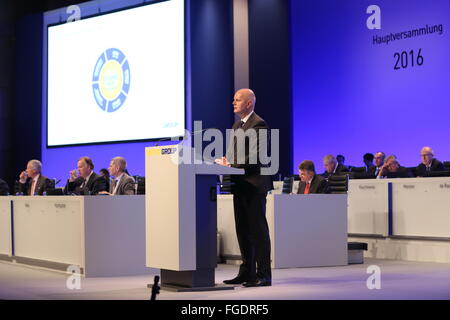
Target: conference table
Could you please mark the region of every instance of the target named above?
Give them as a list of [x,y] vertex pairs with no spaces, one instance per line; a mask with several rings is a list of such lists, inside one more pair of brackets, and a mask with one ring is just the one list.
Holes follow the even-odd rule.
[[[281,194],[282,182],[274,182],[275,189],[267,195],[266,215],[271,239],[271,264],[273,268],[315,267],[348,265],[347,237],[347,194],[312,194],[308,195],[290,194]],[[226,261],[241,260],[235,229],[233,207],[233,196],[229,194],[220,194],[218,198],[218,231],[220,236],[221,254]],[[297,181],[293,188],[295,193],[298,187]]]
[[[348,195],[313,195],[281,194],[282,182],[275,182],[276,189],[267,196],[267,214],[272,246],[272,268],[280,268],[320,266],[335,266],[347,264],[347,241],[360,241],[369,243],[368,257],[424,261],[450,262],[450,178],[407,178],[409,179],[350,180]],[[27,264],[64,271],[70,266],[79,266],[81,274],[88,277],[150,274],[156,270],[145,267],[145,195],[130,196],[46,196],[40,197],[12,196],[0,197],[0,260]],[[220,237],[220,254],[230,260],[241,258],[235,232],[232,194],[219,194],[217,198],[218,230]]]
[[438,239],[450,239],[450,178],[404,178],[396,179],[350,180],[348,195],[348,232],[352,235],[394,236],[400,237]]
[[76,266],[85,277],[101,277],[135,275],[153,273],[152,269],[145,267],[145,205],[144,196],[140,195],[128,196],[14,196],[0,197],[0,260],[27,264],[66,272],[70,266]]
[[446,177],[438,178],[406,178],[371,180],[350,180],[348,196],[348,224],[349,240],[368,243],[368,250],[364,255],[371,258],[450,263],[450,178]]

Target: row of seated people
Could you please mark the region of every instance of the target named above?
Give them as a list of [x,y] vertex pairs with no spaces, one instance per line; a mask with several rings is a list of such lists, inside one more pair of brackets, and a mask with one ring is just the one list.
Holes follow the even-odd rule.
[[[434,158],[434,151],[429,147],[424,147],[421,151],[422,162],[416,167],[410,168],[402,167],[394,155],[386,157],[383,152],[377,152],[374,156],[370,157],[371,154],[365,154],[364,158],[366,166],[358,169],[345,167],[341,158],[328,155],[324,157],[324,162],[325,172],[319,175],[315,171],[315,167],[313,162],[308,160],[303,161],[299,166],[299,176],[298,174],[299,183],[298,194],[321,193],[329,193],[331,188],[329,180],[333,177],[347,175],[351,178],[375,178],[379,179],[386,178],[396,178],[425,177],[434,176],[433,173],[447,173],[442,175],[450,176],[450,171],[446,170],[442,162]],[[375,159],[375,164],[372,163]]]
[[446,168],[442,162],[435,158],[433,150],[429,147],[424,147],[421,151],[421,163],[414,167],[409,168],[401,166],[396,156],[393,155],[386,157],[383,152],[378,152],[374,155],[368,153],[364,155],[364,167],[347,167],[343,164],[345,159],[342,155],[338,155],[336,158],[332,155],[327,155],[324,159],[325,172],[321,175],[326,178],[332,174],[343,174],[351,171],[350,178],[396,178],[442,176],[446,176],[450,175],[450,171]]
[[[81,157],[77,162],[77,169],[70,171],[67,182],[60,194],[75,195],[132,195],[136,194],[136,184],[134,178],[128,175],[126,170],[127,164],[126,160],[122,157],[115,157],[110,162],[109,169],[109,173],[113,178],[110,183],[109,176],[99,175],[94,172],[94,162],[88,157]],[[42,163],[38,160],[30,160],[27,164],[26,170],[20,173],[19,179],[16,183],[16,194],[27,195],[32,196],[50,194],[57,190],[52,180],[42,174]],[[1,190],[0,194],[7,194],[8,184],[0,182],[0,187],[6,189],[5,193]]]

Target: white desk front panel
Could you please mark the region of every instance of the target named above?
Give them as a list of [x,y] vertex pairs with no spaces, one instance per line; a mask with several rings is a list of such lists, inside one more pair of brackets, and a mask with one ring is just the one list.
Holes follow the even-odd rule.
[[450,238],[450,178],[418,178],[414,179],[402,179],[392,180],[393,186],[392,194],[393,202],[393,235],[410,236],[437,237],[443,237]]
[[50,196],[46,197],[15,197],[14,202],[14,244],[16,256],[50,261],[68,264],[72,264],[84,267],[83,252],[84,243],[83,218],[83,197],[63,197]]
[[0,197],[0,254],[11,256],[12,255],[11,244],[11,213],[10,209],[11,203],[11,197]]

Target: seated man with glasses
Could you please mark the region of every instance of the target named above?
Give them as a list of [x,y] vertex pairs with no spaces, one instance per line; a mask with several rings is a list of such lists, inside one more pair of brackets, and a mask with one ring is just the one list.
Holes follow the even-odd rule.
[[441,171],[445,171],[445,169],[443,163],[438,160],[434,158],[434,154],[433,150],[429,147],[423,147],[421,150],[421,154],[422,162],[417,166],[416,171],[416,175],[419,177],[423,177],[427,176],[432,172]]

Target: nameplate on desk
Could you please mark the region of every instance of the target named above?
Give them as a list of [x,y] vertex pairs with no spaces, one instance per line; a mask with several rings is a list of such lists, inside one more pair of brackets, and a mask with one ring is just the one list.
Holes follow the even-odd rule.
[[450,189],[450,184],[444,183],[445,184],[440,184],[440,188],[443,189]]
[[54,204],[55,208],[60,209],[64,209],[66,208],[66,204],[58,203],[56,203]]
[[415,186],[413,185],[408,185],[404,184],[403,187],[405,189],[415,189]]
[[374,185],[359,185],[359,189],[362,190],[375,190],[376,188],[376,186]]

